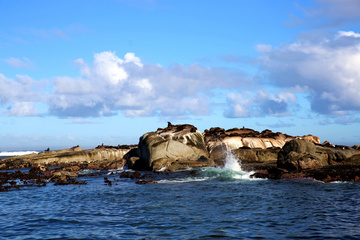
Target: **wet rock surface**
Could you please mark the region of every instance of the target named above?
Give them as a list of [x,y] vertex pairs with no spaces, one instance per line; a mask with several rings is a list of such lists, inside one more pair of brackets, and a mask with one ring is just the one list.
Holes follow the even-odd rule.
[[15,171],[17,172],[0,172],[0,192],[3,191],[9,190],[13,188],[15,189],[19,189],[21,187],[39,187],[46,186],[46,183],[42,181],[42,179],[40,176],[33,172],[27,174],[20,171]]
[[324,182],[344,181],[355,182],[360,182],[360,151],[354,148],[341,146],[332,146],[328,143],[319,145],[303,140],[295,139],[285,144],[278,154],[278,159],[276,167],[271,167],[267,169],[259,170],[252,176],[258,178],[281,179],[299,179],[310,178]]
[[316,152],[316,147],[314,143],[305,140],[295,139],[286,143],[280,151],[279,150],[277,164],[278,168],[281,168],[289,170],[302,170],[309,169],[318,168],[329,165],[328,161],[322,156],[320,152]]
[[[47,150],[38,154],[32,154],[12,157],[0,160],[0,170],[31,168],[27,173],[23,171],[0,172],[1,178],[0,191],[29,186],[44,186],[48,183],[53,183],[57,185],[78,184],[79,186],[86,183],[86,181],[78,181],[82,176],[81,172],[85,170],[98,170],[102,171],[120,169],[126,166],[136,172],[123,171],[118,176],[120,180],[125,178],[136,180],[138,184],[157,183],[156,179],[149,180],[146,178],[154,178],[156,174],[167,174],[171,171],[174,176],[180,171],[205,167],[224,167],[229,152],[240,161],[244,171],[257,171],[252,177],[274,179],[299,179],[312,178],[323,182],[340,181],[349,181],[360,182],[360,145],[352,146],[334,145],[326,141],[321,144],[318,137],[310,135],[300,137],[267,130],[260,132],[243,127],[226,130],[219,128],[212,128],[201,134],[197,128],[189,124],[175,125],[168,123],[167,128],[160,128],[153,132],[147,133],[140,137],[139,144],[111,146],[102,144],[93,149],[84,150],[77,145],[72,148],[55,151]],[[110,186],[119,180],[104,179],[104,184]]]
[[284,169],[278,168],[271,168],[264,170],[259,170],[251,176],[257,178],[280,179],[304,179],[309,178],[324,182],[326,183],[339,181],[354,182],[360,182],[360,166],[355,166],[357,167],[346,165],[339,165],[335,166],[330,166],[308,170],[300,171],[288,171]]
[[63,185],[76,184],[78,185],[87,184],[86,181],[77,181],[78,174],[74,172],[64,171],[60,168],[51,170],[44,166],[38,166],[30,169],[28,173],[18,170],[14,172],[0,172],[0,191],[5,191],[13,189],[17,189],[25,187],[43,187],[47,185],[47,183],[56,183],[53,185]]
[[221,166],[226,158],[226,152],[230,150],[236,150],[238,156],[241,156],[243,161],[251,162],[276,161],[277,159],[277,153],[285,144],[285,143],[294,139],[302,139],[320,144],[320,140],[318,137],[310,135],[299,137],[301,136],[292,136],[278,132],[275,133],[267,129],[261,132],[256,131],[248,128],[235,128],[226,130],[222,128],[216,127],[205,130],[203,134],[210,159],[214,161],[217,165]]
[[152,184],[159,183],[157,181],[151,180],[140,180],[135,183],[137,184]]

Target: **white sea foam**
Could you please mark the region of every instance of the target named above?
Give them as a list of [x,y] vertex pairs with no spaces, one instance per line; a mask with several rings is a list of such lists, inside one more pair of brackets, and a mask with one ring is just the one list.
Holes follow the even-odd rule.
[[250,176],[256,172],[253,171],[247,172],[242,169],[241,166],[241,160],[236,157],[231,151],[228,151],[226,155],[226,161],[224,167],[221,169],[225,170],[229,170],[234,172],[232,177],[236,179],[241,179],[256,180],[256,178],[251,178]]
[[85,169],[81,171],[80,170],[79,175],[84,175],[96,173],[100,172],[100,170],[95,170]]
[[158,183],[182,183],[193,182],[197,182],[209,180],[209,177],[200,177],[202,178],[196,177],[198,178],[189,178],[177,179],[173,179],[171,180],[167,179],[159,180]]
[[168,168],[166,167],[162,167],[162,168],[156,171],[157,172],[162,172],[166,170]]
[[239,162],[239,161],[231,151],[228,151],[226,155],[226,161],[224,166],[223,169],[226,169],[234,171],[241,173],[244,173]]
[[126,168],[122,167],[120,167],[116,169],[111,169],[107,171],[110,171],[106,174],[109,175],[110,175],[123,172],[125,170],[127,170],[127,166]]
[[207,167],[202,168],[197,170],[195,175],[183,178],[170,179],[166,179],[158,181],[160,183],[185,183],[192,182],[209,181],[214,180],[219,181],[254,180],[262,180],[264,179],[251,178],[250,176],[256,172],[252,171],[249,172],[245,171],[241,168],[241,161],[230,151],[227,152],[225,164],[223,168]]
[[19,151],[17,152],[0,152],[0,156],[20,156],[34,153],[38,154],[37,153],[39,152],[33,151]]

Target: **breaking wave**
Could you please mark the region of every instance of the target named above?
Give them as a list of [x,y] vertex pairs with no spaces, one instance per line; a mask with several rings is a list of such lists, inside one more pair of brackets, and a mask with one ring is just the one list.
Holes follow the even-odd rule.
[[226,181],[249,180],[260,180],[258,179],[249,177],[255,173],[252,171],[248,172],[244,171],[241,167],[241,162],[231,151],[227,151],[226,160],[224,167],[220,168],[210,167],[206,167],[196,170],[198,171],[190,170],[187,171],[192,171],[195,173],[190,177],[173,179],[169,179],[161,180],[158,182],[167,183],[180,183],[189,182],[208,181],[212,180],[219,181]]
[[230,151],[228,151],[226,156],[226,160],[225,164],[223,168],[204,168],[204,171],[200,174],[202,175],[209,178],[214,179],[221,181],[229,181],[239,179],[250,180],[254,180],[254,178],[249,177],[254,173],[253,171],[249,172],[244,171],[241,167],[241,161]]
[[1,157],[6,156],[8,157],[13,156],[18,156],[30,154],[35,153],[37,154],[39,152],[33,151],[19,151],[17,152],[0,152],[0,155]]

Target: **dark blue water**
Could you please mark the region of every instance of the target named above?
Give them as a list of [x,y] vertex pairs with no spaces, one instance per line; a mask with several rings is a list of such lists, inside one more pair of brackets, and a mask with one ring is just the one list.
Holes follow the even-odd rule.
[[[188,171],[171,175],[161,174],[157,175],[158,184],[138,185],[131,179],[119,179],[119,172],[114,175],[108,175],[85,176],[79,179],[88,181],[88,185],[77,185],[55,186],[49,183],[46,187],[30,187],[0,193],[0,239],[360,239],[360,183],[333,183],[329,184],[289,180],[249,180],[243,173],[239,174],[229,170],[207,168],[193,177]],[[113,181],[112,187],[104,184],[104,176]]]

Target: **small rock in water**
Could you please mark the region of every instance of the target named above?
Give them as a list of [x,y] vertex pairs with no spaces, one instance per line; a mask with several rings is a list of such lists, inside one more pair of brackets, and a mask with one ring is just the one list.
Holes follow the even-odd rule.
[[159,183],[153,180],[140,180],[135,183],[137,184],[152,184]]

